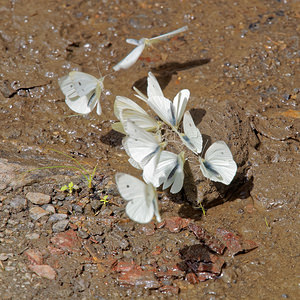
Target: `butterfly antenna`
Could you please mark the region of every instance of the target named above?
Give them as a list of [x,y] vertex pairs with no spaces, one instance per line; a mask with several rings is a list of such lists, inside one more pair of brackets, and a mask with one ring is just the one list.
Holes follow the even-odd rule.
[[102,74],[100,70],[99,64],[97,64],[97,67],[100,78],[102,78]]

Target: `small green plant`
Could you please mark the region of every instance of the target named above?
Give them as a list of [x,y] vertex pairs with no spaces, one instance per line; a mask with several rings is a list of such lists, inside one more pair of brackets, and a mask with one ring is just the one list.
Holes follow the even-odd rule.
[[203,215],[206,216],[206,212],[201,202],[200,201],[196,207],[197,208],[201,208]]
[[267,227],[267,228],[271,228],[268,222],[266,217],[264,217],[265,223]]
[[74,182],[71,182],[67,185],[63,185],[60,190],[63,191],[63,192],[68,190],[68,191],[70,195],[74,192],[72,191],[78,189],[79,188],[72,183]]
[[108,202],[109,204],[109,200],[107,200],[108,196],[109,195],[105,195],[101,200],[100,198],[100,202],[103,203],[103,204],[105,207]]
[[[71,156],[60,151],[53,149],[48,149],[54,152],[58,153],[68,158],[74,162],[75,162],[75,166],[64,166],[66,165],[39,167],[41,168],[32,169],[27,171],[26,173],[38,170],[47,169],[59,168],[74,169],[79,171],[84,177],[86,179],[88,188],[91,189],[92,187],[92,181],[95,175],[96,169],[97,169],[97,165],[94,167],[92,172],[89,172],[83,165],[79,163],[80,162]],[[69,186],[68,187],[67,185],[65,190],[69,189]],[[70,181],[69,185],[72,183]],[[63,185],[62,189],[64,187]]]

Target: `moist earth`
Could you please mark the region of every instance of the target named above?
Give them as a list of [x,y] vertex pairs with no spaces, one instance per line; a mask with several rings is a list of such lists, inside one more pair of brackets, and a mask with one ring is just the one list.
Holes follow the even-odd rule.
[[[162,299],[279,299],[283,298],[297,299],[299,294],[299,265],[298,261],[299,237],[299,132],[300,128],[299,27],[300,10],[298,1],[174,1],[37,1],[1,1],[0,38],[0,146],[0,299]],[[237,175],[229,186],[214,183],[203,178],[193,154],[187,152],[186,180],[183,192],[176,195],[159,192],[159,201],[162,221],[141,225],[129,220],[124,211],[126,203],[120,198],[114,182],[115,172],[125,172],[139,177],[140,172],[130,167],[121,144],[122,136],[110,128],[115,119],[113,112],[114,96],[121,95],[134,99],[133,85],[145,92],[147,74],[150,70],[156,76],[166,97],[172,99],[181,89],[188,88],[192,94],[188,107],[207,147],[216,140],[224,140],[228,145],[238,166]],[[75,115],[66,105],[56,79],[78,69],[96,76],[106,75],[101,100],[103,113],[100,117],[94,112],[86,116]],[[185,33],[146,49],[135,65],[129,69],[113,72],[111,68],[132,50],[125,38],[153,37],[187,25],[189,29]],[[88,181],[77,168],[79,162],[91,175],[96,165],[96,172],[89,189]],[[74,187],[62,193],[61,187],[72,182]],[[66,166],[62,168],[41,169],[49,166]]]

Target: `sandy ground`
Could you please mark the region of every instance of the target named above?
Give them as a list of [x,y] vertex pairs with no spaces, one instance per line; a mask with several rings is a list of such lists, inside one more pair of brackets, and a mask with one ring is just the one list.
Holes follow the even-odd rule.
[[[300,82],[299,73],[299,3],[295,1],[162,1],[158,3],[151,1],[45,1],[0,1],[0,71],[0,155],[0,299],[158,299],[163,298],[186,299],[296,299],[299,294],[299,179]],[[133,85],[145,92],[147,75],[150,70],[155,74],[166,96],[172,100],[179,90],[186,88],[192,93],[188,108],[201,132],[209,141],[224,140],[229,146],[238,165],[238,173],[232,184],[225,188],[203,180],[198,169],[191,163],[190,168],[196,183],[196,195],[186,182],[184,192],[172,197],[166,193],[160,193],[159,201],[163,222],[140,225],[129,220],[124,211],[125,203],[119,196],[114,183],[114,175],[118,170],[138,176],[139,172],[129,166],[126,154],[121,145],[122,136],[111,130],[110,126],[116,119],[113,113],[114,98],[119,95],[134,99]],[[86,116],[75,116],[66,105],[57,80],[72,70],[80,70],[97,76],[106,75],[101,101],[103,113],[100,117],[94,112]],[[157,36],[186,25],[190,27],[184,34],[146,49],[135,65],[129,69],[113,72],[112,67],[130,52],[133,46],[126,43],[125,39]],[[84,177],[73,168],[26,171],[40,167],[58,165],[74,166],[74,161],[50,149],[60,151],[73,157],[90,170],[98,163],[92,190],[88,189]],[[61,186],[72,181],[79,187],[71,194],[60,192]],[[194,225],[203,230],[201,237],[195,235]],[[212,246],[218,244],[226,246],[220,253]],[[229,243],[221,233],[220,228],[228,231]],[[204,216],[199,206],[201,200],[206,211]],[[101,201],[108,194],[108,204]],[[230,248],[235,242],[239,251]]]

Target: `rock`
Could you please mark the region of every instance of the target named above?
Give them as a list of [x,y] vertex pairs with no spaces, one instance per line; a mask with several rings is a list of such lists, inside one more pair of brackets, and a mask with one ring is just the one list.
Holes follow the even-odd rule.
[[8,260],[9,256],[7,253],[0,253],[0,261],[4,261]]
[[165,227],[171,231],[172,232],[178,232],[182,229],[188,226],[188,225],[191,221],[191,219],[189,219],[178,217],[170,217],[165,219]]
[[48,195],[42,193],[34,192],[29,192],[26,194],[26,198],[32,203],[38,205],[48,204],[51,200],[51,197]]
[[218,228],[217,230],[217,234],[224,243],[226,246],[229,252],[229,254],[233,256],[239,253],[243,252],[247,252],[252,250],[258,247],[258,244],[253,241],[249,240],[245,240],[241,235],[235,234],[232,232],[222,228]]
[[91,206],[94,211],[98,211],[102,204],[101,203],[99,200],[92,200],[91,202]]
[[53,223],[67,219],[67,214],[56,213],[52,215],[51,215],[48,220],[48,222]]
[[173,295],[178,295],[179,293],[179,287],[172,286],[168,285],[169,286],[165,285],[167,286],[162,286],[159,290],[161,293]]
[[53,205],[49,204],[46,204],[41,207],[46,210],[47,211],[48,211],[53,214],[55,213],[55,207]]
[[41,207],[35,206],[30,209],[30,216],[33,220],[37,220],[46,215],[50,214],[50,213],[42,208]]
[[138,266],[132,269],[131,269],[127,272],[122,272],[120,276],[119,275],[117,279],[119,283],[119,284],[124,285],[138,286],[143,287],[146,289],[156,289],[160,287],[160,284],[153,274],[153,271],[146,270],[142,270],[142,268]]
[[35,264],[39,265],[43,264],[43,258],[42,254],[39,250],[35,249],[29,249],[24,252],[24,253],[27,257],[29,260],[31,264]]
[[136,263],[135,265],[134,261],[119,261],[113,266],[112,270],[116,272],[128,272],[135,268],[136,268]]
[[116,232],[112,232],[110,235],[109,234],[105,240],[104,245],[104,246],[109,249],[112,250],[118,249],[119,248],[123,250],[127,248],[129,245],[129,244],[128,240],[121,235],[117,234]]
[[26,234],[25,237],[26,239],[33,240],[37,239],[41,236],[37,233],[29,233],[31,234]]
[[80,228],[78,230],[78,236],[81,238],[85,239],[89,237],[89,234],[84,230]]
[[56,272],[51,266],[47,265],[29,265],[29,269],[36,273],[38,275],[44,278],[51,279],[49,280],[54,280],[56,276]]
[[26,209],[27,207],[27,200],[21,196],[17,195],[19,196],[17,196],[11,200],[9,204],[12,209],[16,212],[20,212]]
[[83,213],[83,209],[80,205],[74,204],[72,204],[72,208],[74,212],[75,211],[77,213],[81,213],[82,214]]
[[61,233],[59,233],[55,236],[51,238],[51,242],[58,248],[59,248],[65,251],[72,252],[79,252],[81,247],[81,244],[77,236],[76,232],[72,230],[68,230],[68,231]]
[[81,279],[75,280],[74,285],[74,289],[80,292],[82,292],[87,288],[89,287],[89,282],[85,281],[83,278],[79,278]]
[[67,226],[68,226],[69,220],[63,220],[59,221],[52,226],[53,233],[54,232],[62,232],[66,230]]
[[197,238],[211,250],[221,255],[224,251],[225,249],[225,245],[219,240],[215,237],[209,234],[205,229],[200,226],[198,226],[195,224],[190,224],[189,226],[189,230],[193,232]]
[[11,163],[6,159],[4,159],[0,158],[0,191],[5,189],[9,187],[16,188],[24,186],[29,183],[32,182],[32,179],[23,176],[19,176],[21,173],[26,171],[27,169],[20,165],[15,163]]

